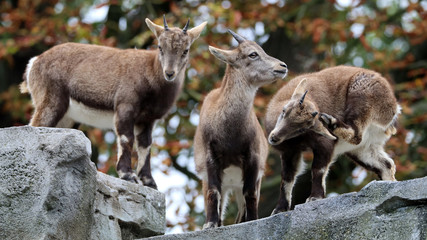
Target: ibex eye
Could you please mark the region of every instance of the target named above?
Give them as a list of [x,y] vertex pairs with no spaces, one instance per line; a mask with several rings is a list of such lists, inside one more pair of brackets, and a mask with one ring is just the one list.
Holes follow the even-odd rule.
[[249,56],[249,57],[254,59],[255,58],[259,55],[255,52],[253,52],[247,56]]

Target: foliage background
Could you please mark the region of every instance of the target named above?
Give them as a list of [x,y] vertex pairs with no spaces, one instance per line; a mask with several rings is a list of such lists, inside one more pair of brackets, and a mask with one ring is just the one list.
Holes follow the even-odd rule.
[[[427,1],[423,0],[365,0],[318,0],[204,1],[190,0],[184,1],[146,0],[78,0],[74,1],[58,0],[2,0],[0,7],[0,128],[28,124],[33,109],[29,96],[20,94],[17,86],[21,81],[28,60],[55,45],[66,42],[79,42],[126,48],[154,48],[156,43],[154,37],[145,24],[144,19],[149,18],[162,25],[161,15],[166,14],[170,26],[184,26],[187,19],[191,19],[191,27],[208,20],[207,28],[191,48],[191,60],[187,72],[186,85],[176,105],[164,120],[159,121],[153,133],[154,141],[152,165],[153,173],[161,191],[167,195],[167,233],[198,230],[204,222],[203,205],[200,183],[195,174],[193,159],[192,139],[198,122],[198,112],[205,96],[211,89],[219,86],[225,67],[208,52],[208,44],[227,49],[237,44],[225,31],[229,28],[262,45],[267,53],[286,62],[291,72],[287,80],[274,83],[259,90],[253,105],[262,123],[268,101],[279,88],[295,75],[341,64],[358,66],[373,69],[383,74],[393,85],[402,108],[397,134],[387,143],[386,149],[395,161],[397,166],[396,179],[401,180],[427,176],[427,99],[426,95],[427,73]],[[377,177],[345,159],[340,159],[332,166],[327,183],[328,196],[359,190]],[[114,134],[110,131],[105,132],[84,126],[79,127],[93,142],[93,160],[101,171],[115,175],[116,148]],[[264,218],[270,214],[277,201],[280,179],[280,159],[273,150],[268,158],[268,165],[262,187],[259,215]],[[310,170],[299,178],[293,197],[297,204],[304,202],[310,191]],[[232,224],[236,211],[234,205],[230,205],[225,224]],[[308,152],[305,157],[309,166],[312,156]]]

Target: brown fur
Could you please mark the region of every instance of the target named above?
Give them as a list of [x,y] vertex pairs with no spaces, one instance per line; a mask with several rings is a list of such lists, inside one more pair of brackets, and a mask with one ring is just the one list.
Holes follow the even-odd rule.
[[[28,89],[31,94],[35,110],[30,125],[34,126],[59,127],[71,127],[76,121],[102,128],[114,128],[118,137],[118,157],[117,170],[120,177],[124,179],[136,182],[141,182],[145,185],[156,188],[154,180],[151,175],[149,160],[149,151],[151,144],[151,132],[155,121],[163,117],[169,110],[178,96],[182,88],[185,75],[185,70],[189,57],[188,50],[195,39],[197,39],[207,22],[185,32],[178,28],[165,29],[146,18],[146,23],[156,36],[161,50],[146,50],[128,49],[124,50],[102,46],[74,43],[67,43],[56,46],[31,60],[24,76],[25,81],[21,85],[22,93]],[[138,155],[142,154],[145,156],[138,156],[138,164],[137,175],[131,169],[130,157],[134,142],[137,143]],[[79,114],[73,113],[70,107],[71,100],[79,110]],[[105,118],[107,122],[111,120],[111,127],[101,122],[101,118]],[[86,115],[88,109],[93,115]],[[112,118],[114,114],[114,123]]]
[[[284,63],[267,55],[256,43],[247,40],[241,42],[236,49],[229,51],[210,47],[210,52],[223,62],[228,63],[221,87],[210,92],[205,98],[200,115],[200,122],[196,131],[194,142],[196,169],[202,177],[207,219],[204,228],[220,226],[227,203],[228,191],[235,191],[239,212],[236,222],[241,222],[256,219],[259,196],[260,186],[268,152],[268,145],[261,127],[252,107],[256,91],[262,85],[270,83],[286,75],[287,69]],[[234,172],[224,172],[231,167],[242,172],[242,179],[234,176]],[[234,179],[238,186],[230,187],[224,180]],[[248,57],[253,51],[259,55],[254,59]]]
[[[312,192],[308,201],[325,197],[325,179],[330,165],[337,156],[344,153],[351,155],[353,160],[366,168],[375,172],[384,180],[394,180],[395,166],[393,161],[384,151],[383,146],[385,142],[395,130],[393,126],[398,114],[399,108],[391,87],[388,81],[379,74],[370,70],[346,66],[339,66],[326,69],[319,72],[301,75],[293,79],[279,90],[269,104],[266,116],[266,129],[269,136],[269,141],[281,153],[282,163],[282,176],[281,193],[278,205],[273,213],[289,210],[291,202],[290,196],[295,179],[298,174],[297,167],[301,157],[301,152],[307,149],[312,149],[314,154],[312,170],[313,181]],[[307,94],[301,104],[302,96],[306,90]]]

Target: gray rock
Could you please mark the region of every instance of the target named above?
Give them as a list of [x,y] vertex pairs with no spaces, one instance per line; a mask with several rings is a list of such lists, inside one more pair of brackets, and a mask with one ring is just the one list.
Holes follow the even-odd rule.
[[91,239],[132,239],[163,234],[165,233],[166,222],[165,215],[165,195],[153,189],[121,180],[98,172],[97,181],[97,191],[95,201],[95,225],[92,231]]
[[70,129],[48,128],[37,128],[26,126],[0,129],[0,239],[70,239],[74,240],[85,239],[118,239],[131,239],[163,234],[165,230],[165,199],[164,194],[143,186],[131,183],[97,172],[95,166],[90,160],[91,144],[81,131]]
[[91,146],[89,141],[82,132],[70,129],[40,128],[26,127],[0,129],[0,239],[87,239],[90,228],[93,222],[92,207],[94,197],[96,190],[96,171],[94,164],[90,162]]
[[351,193],[299,205],[294,210],[251,222],[195,232],[152,237],[148,239],[183,239],[187,240],[194,239],[216,239],[220,240],[229,239],[335,239],[350,239],[421,240],[427,239],[427,177],[398,182],[373,181],[357,193]]

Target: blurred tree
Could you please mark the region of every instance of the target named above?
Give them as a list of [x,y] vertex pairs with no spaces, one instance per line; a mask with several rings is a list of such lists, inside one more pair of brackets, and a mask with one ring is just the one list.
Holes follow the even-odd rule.
[[[168,232],[199,229],[204,220],[203,207],[203,198],[200,193],[200,185],[195,174],[192,156],[192,140],[198,121],[198,111],[205,95],[212,89],[219,86],[225,67],[208,52],[208,44],[227,49],[236,44],[226,32],[227,27],[261,44],[267,53],[286,62],[291,70],[289,78],[299,73],[319,70],[326,67],[344,64],[369,68],[384,74],[394,85],[402,110],[398,132],[387,144],[387,151],[397,163],[397,180],[427,176],[427,69],[427,0],[327,1],[296,1],[272,0],[250,1],[176,1],[80,0],[76,1],[54,0],[2,0],[0,7],[0,128],[27,124],[33,111],[29,96],[20,94],[17,86],[22,80],[22,75],[29,59],[58,44],[71,41],[127,48],[149,48],[155,44],[155,39],[143,21],[147,17],[162,25],[161,15],[166,14],[169,25],[182,27],[189,18],[193,26],[208,20],[208,28],[193,45],[191,51],[191,61],[187,73],[186,85],[176,105],[165,119],[159,122],[153,133],[155,146],[152,151],[154,176],[167,196],[167,209]],[[357,167],[348,159],[339,159],[332,168],[327,181],[328,193],[343,193],[358,190],[377,177]],[[93,159],[99,170],[115,175],[116,147],[113,134],[84,126],[80,126],[93,143]],[[268,160],[268,166],[261,194],[260,217],[269,216],[277,201],[281,167],[278,155],[272,152]],[[258,117],[261,121],[270,97],[287,81],[281,81],[260,89],[254,102]],[[299,178],[293,197],[297,204],[304,202],[310,188],[310,171]],[[232,223],[236,212],[234,205],[230,205],[226,224]],[[305,157],[309,165],[313,155],[307,153]],[[159,182],[158,178],[169,180]]]

